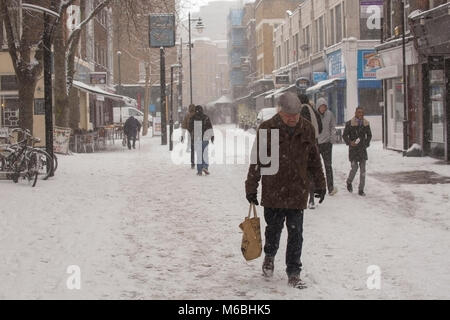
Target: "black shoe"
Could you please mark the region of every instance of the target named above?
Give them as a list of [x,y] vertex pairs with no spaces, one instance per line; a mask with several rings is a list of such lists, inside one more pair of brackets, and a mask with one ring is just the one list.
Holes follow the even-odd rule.
[[288,285],[293,288],[300,289],[306,289],[307,287],[306,283],[302,280],[301,280],[300,276],[289,276]]
[[351,193],[353,193],[353,188],[352,184],[347,183],[347,190]]
[[273,257],[266,256],[264,261],[263,264],[262,269],[264,277],[269,278],[273,277],[274,269],[274,262],[275,258]]
[[195,164],[191,164],[191,168],[193,171],[196,167],[196,165]]
[[366,195],[364,191],[359,191],[359,196],[364,197],[366,197]]
[[208,169],[204,168],[203,171],[204,174],[205,172],[205,175],[209,176],[210,175],[210,171],[209,173]]
[[204,175],[200,172],[196,174],[198,175],[196,176],[200,176],[200,177]]

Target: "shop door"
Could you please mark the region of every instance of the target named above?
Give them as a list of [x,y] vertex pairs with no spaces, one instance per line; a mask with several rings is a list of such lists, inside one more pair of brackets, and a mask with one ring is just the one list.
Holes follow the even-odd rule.
[[403,89],[403,85],[400,79],[395,79],[393,80],[388,80],[388,113],[387,118],[388,128],[388,148],[401,151],[403,150],[403,128],[404,112]]
[[445,101],[446,119],[445,118],[446,126],[446,160],[450,162],[450,59],[447,59],[445,62],[446,85],[446,97]]

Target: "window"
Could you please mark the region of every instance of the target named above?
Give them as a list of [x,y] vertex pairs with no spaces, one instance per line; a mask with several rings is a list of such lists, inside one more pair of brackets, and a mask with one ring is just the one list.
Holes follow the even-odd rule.
[[303,50],[303,57],[305,57],[305,58],[309,56],[309,53],[311,49],[311,43],[310,30],[310,26],[307,26],[303,31],[304,40],[303,42],[306,48],[306,50]]
[[299,59],[299,34],[297,33],[294,37],[295,53],[295,61],[298,61]]
[[18,89],[17,77],[14,75],[3,75],[2,77],[1,75],[0,88],[3,91],[17,91]]
[[318,40],[318,51],[322,51],[323,50],[325,46],[325,41],[324,18],[323,16],[318,19],[318,31],[319,35]]
[[334,43],[337,43],[341,42],[343,38],[343,34],[342,33],[343,27],[342,22],[343,24],[342,13],[342,5],[340,4],[335,7],[335,14],[336,32],[336,42]]
[[335,30],[336,30],[335,23],[334,8],[330,10],[330,44],[332,45],[336,43]]

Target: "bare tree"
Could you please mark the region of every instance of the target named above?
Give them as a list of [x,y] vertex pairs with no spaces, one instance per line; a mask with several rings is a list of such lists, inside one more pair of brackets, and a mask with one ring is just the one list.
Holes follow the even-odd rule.
[[[55,118],[57,126],[66,127],[73,126],[77,121],[71,121],[71,101],[76,95],[73,85],[75,70],[75,57],[80,41],[83,28],[97,15],[106,7],[111,3],[111,0],[104,0],[99,2],[95,8],[90,12],[86,13],[83,21],[73,29],[70,35],[66,36],[64,24],[60,23],[55,26],[54,45],[55,91]],[[65,17],[65,12],[62,12],[63,17]]]

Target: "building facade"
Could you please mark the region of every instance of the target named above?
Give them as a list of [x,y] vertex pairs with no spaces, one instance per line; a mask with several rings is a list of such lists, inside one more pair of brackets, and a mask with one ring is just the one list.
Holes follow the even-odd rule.
[[304,0],[299,3],[296,9],[285,13],[283,21],[274,30],[274,47],[275,69],[273,73],[273,79],[278,86],[295,86],[297,90],[307,93],[314,102],[320,97],[324,97],[328,99],[331,110],[335,113],[338,125],[342,125],[353,116],[358,105],[365,108],[367,117],[371,120],[375,137],[381,140],[382,134],[382,121],[380,104],[383,100],[382,91],[382,82],[376,79],[376,72],[381,66],[374,47],[380,43],[383,6],[383,1]]
[[[448,32],[442,32],[442,27],[450,25],[450,3],[446,1],[406,1],[404,8],[401,1],[385,1],[384,2],[385,10],[385,17],[383,27],[383,43],[376,47],[384,67],[377,72],[377,77],[384,82],[384,144],[387,148],[405,152],[406,155],[428,155],[449,161],[449,103],[449,77],[450,37]],[[403,47],[403,31],[405,39],[405,44]]]

